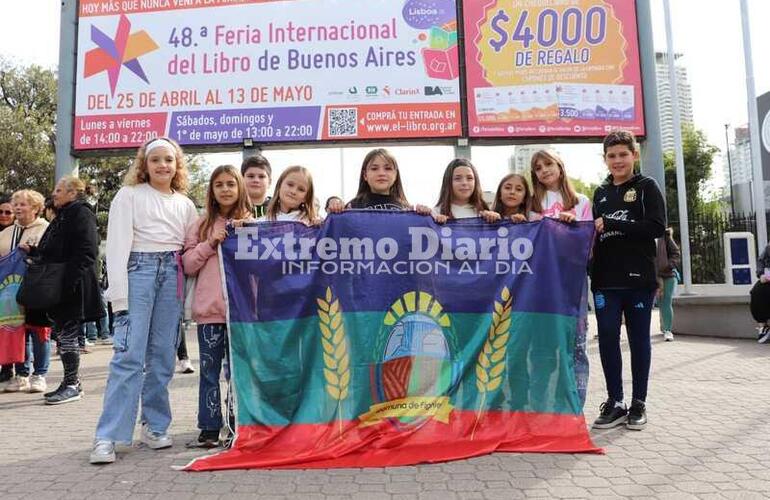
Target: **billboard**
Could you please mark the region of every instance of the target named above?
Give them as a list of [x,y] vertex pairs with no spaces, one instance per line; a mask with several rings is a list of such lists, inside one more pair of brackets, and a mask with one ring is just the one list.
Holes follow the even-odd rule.
[[157,135],[168,135],[184,145],[214,145],[241,144],[248,138],[258,143],[459,137],[461,132],[456,0],[283,0],[79,0],[76,91],[73,148],[79,150],[129,148]]
[[470,137],[581,137],[604,136],[608,130],[621,127],[644,136],[643,102],[635,6],[635,0],[471,0],[463,2],[467,94],[468,98],[468,130]]

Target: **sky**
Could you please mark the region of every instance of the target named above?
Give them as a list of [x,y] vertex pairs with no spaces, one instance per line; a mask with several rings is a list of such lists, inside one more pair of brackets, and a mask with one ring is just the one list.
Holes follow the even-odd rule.
[[[745,77],[739,0],[671,0],[674,50],[685,55],[678,61],[686,67],[692,90],[695,125],[705,131],[711,143],[725,149],[724,125],[740,126],[747,124],[746,82]],[[6,9],[0,19],[0,56],[19,64],[36,64],[55,69],[58,59],[60,0],[26,0],[15,4],[14,9]],[[347,199],[355,195],[362,158],[371,147],[362,147],[280,150],[265,151],[275,169],[274,179],[286,166],[300,164],[311,169],[318,196],[322,203],[330,195],[341,195]],[[444,166],[454,157],[453,147],[445,146],[426,147],[389,147],[398,160],[407,196],[413,203],[434,204],[437,198]],[[770,15],[770,0],[748,0],[751,19],[754,76],[757,95],[770,91],[770,30],[765,26]],[[600,145],[594,144],[556,146],[565,161],[569,175],[590,182],[598,182],[605,174]],[[509,158],[513,151],[512,146],[478,146],[472,148],[472,160],[479,170],[484,190],[494,191],[500,178],[507,172]],[[653,28],[656,51],[666,51],[663,0],[652,0]],[[240,164],[241,153],[205,155],[207,162],[213,166],[226,163]],[[712,187],[720,185],[722,160],[718,157]]]

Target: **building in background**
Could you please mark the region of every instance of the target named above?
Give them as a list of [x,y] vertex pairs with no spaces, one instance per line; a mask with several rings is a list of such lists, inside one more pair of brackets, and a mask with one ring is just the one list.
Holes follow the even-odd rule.
[[[662,146],[664,151],[674,150],[673,120],[673,113],[671,91],[669,80],[668,55],[663,52],[656,52],[656,75],[662,138]],[[676,65],[677,88],[679,101],[680,117],[682,125],[693,124],[693,117],[692,94],[686,68],[680,65]],[[683,54],[675,54],[675,60],[681,58]]]
[[733,140],[729,147],[729,162],[727,155],[723,155],[724,166],[725,186],[732,184],[732,193],[735,213],[747,213],[752,212],[752,166],[749,128],[747,124],[733,129]]
[[514,153],[508,160],[510,173],[525,175],[529,172],[530,168],[531,157],[536,151],[544,149],[553,149],[552,145],[544,144],[536,144],[534,145],[517,145],[514,149]]

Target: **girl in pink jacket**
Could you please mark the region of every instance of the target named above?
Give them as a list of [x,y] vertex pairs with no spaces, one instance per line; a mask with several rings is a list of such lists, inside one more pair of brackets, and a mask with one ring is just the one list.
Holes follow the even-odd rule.
[[[198,418],[199,438],[190,445],[198,447],[212,448],[219,445],[219,434],[223,425],[219,379],[223,363],[228,355],[228,345],[225,303],[218,256],[218,248],[227,235],[226,226],[229,220],[250,218],[251,208],[243,178],[234,166],[224,165],[216,168],[211,175],[207,194],[206,211],[188,230],[185,240],[183,259],[184,270],[187,275],[198,277],[195,287],[192,314],[197,325],[200,359],[200,372]],[[229,370],[225,369],[225,377],[229,379]]]

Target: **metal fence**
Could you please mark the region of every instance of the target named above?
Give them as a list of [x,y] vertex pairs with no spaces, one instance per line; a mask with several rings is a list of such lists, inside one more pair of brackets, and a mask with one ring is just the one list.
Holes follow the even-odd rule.
[[[716,284],[725,282],[724,269],[724,249],[723,236],[725,232],[751,232],[756,237],[756,219],[754,213],[718,214],[690,214],[689,221],[692,281],[697,284]],[[668,223],[674,230],[674,240],[680,242],[679,221],[674,220]]]

